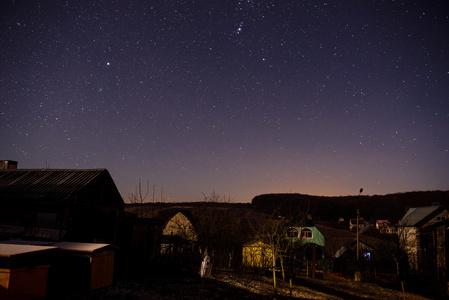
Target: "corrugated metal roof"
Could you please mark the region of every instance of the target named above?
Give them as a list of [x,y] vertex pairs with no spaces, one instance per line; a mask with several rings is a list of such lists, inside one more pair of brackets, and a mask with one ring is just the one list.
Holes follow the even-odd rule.
[[410,226],[414,227],[418,225],[419,221],[420,222],[433,213],[442,208],[442,206],[440,205],[435,205],[431,206],[411,208],[410,208],[404,216],[398,223],[399,226]]
[[50,200],[62,200],[72,193],[77,191],[88,184],[102,173],[108,171],[105,169],[69,170],[58,169],[58,170],[51,169],[37,170],[17,169],[15,170],[0,170],[0,199],[16,199],[39,200],[43,199]]

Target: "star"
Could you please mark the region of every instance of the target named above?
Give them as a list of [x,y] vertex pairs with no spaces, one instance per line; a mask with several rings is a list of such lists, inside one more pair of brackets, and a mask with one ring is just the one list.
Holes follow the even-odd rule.
[[349,195],[360,185],[377,194],[419,190],[449,190],[448,156],[449,109],[448,94],[449,4],[444,1],[419,2],[377,1],[363,4],[290,0],[228,1],[161,1],[114,1],[108,4],[85,1],[72,5],[56,2],[50,7],[42,0],[12,2],[2,10],[5,28],[0,34],[0,42],[8,46],[1,50],[2,71],[0,75],[0,122],[7,130],[1,131],[0,153],[8,159],[17,160],[22,168],[42,168],[42,162],[50,161],[52,168],[108,168],[125,200],[140,178],[163,187],[172,201],[195,201],[199,195],[213,191],[231,195],[238,202],[248,202],[258,194],[290,191],[318,195]]

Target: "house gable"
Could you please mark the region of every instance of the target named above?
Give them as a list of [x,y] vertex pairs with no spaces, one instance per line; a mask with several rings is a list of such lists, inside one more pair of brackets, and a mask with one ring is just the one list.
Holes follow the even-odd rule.
[[170,218],[167,221],[164,227],[162,232],[163,236],[178,236],[186,240],[191,241],[197,241],[198,237],[191,222],[182,212],[178,212]]
[[[325,243],[325,239],[323,235],[320,231],[316,226],[308,226],[306,227],[292,227],[289,229],[289,233],[291,233],[291,236],[288,236],[294,243],[299,242],[303,243],[303,244],[307,243],[311,243],[324,247]],[[293,236],[293,232],[297,232],[298,234],[297,236]]]

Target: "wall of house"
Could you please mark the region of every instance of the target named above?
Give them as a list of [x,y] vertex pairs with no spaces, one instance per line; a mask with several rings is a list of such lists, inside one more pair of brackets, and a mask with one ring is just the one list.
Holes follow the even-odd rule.
[[268,268],[272,266],[272,252],[271,248],[267,245],[261,242],[257,242],[244,245],[242,251],[242,261],[243,265],[249,267],[264,268]]
[[400,227],[397,232],[398,234],[400,245],[403,250],[408,256],[409,266],[411,271],[417,271],[418,265],[418,244],[417,227]]

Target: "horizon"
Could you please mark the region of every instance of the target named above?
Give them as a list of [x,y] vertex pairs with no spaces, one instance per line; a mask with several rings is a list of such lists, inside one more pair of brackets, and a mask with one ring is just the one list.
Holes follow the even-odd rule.
[[[214,190],[207,192],[199,192],[195,199],[189,200],[176,199],[175,201],[171,201],[170,197],[167,197],[160,193],[161,189],[166,192],[166,186],[158,186],[149,184],[148,193],[143,183],[141,183],[142,189],[142,194],[147,194],[147,198],[152,197],[153,191],[153,185],[154,187],[155,203],[167,204],[170,203],[189,203],[208,202],[204,199],[214,193],[221,200],[217,201],[220,203],[223,198],[227,199],[233,204],[250,204],[255,197],[260,196],[273,194],[274,195],[284,194],[287,195],[300,195],[314,197],[362,197],[385,196],[397,194],[432,192],[447,192],[448,190],[440,189],[428,190],[430,189],[418,190],[414,190],[390,192],[379,194],[380,193],[367,194],[365,187],[361,193],[360,188],[354,189],[361,194],[338,194],[340,195],[333,194],[325,195],[313,194],[301,192],[294,192],[290,191],[286,192],[281,192],[270,191],[263,193],[257,193],[248,200],[248,202],[236,201],[231,195],[218,193]],[[134,185],[134,190],[125,195],[120,190],[118,182],[107,168],[97,167],[99,168],[65,168],[61,169],[57,168],[24,168],[20,167],[20,162],[16,160],[3,160],[6,161],[10,161],[17,162],[17,169],[11,169],[14,170],[75,170],[104,169],[109,172],[123,199],[126,204],[132,204],[130,198],[132,194],[136,194],[136,190],[138,190],[138,184]],[[152,204],[154,200],[145,200],[144,204]],[[161,202],[161,196],[163,197]]]

